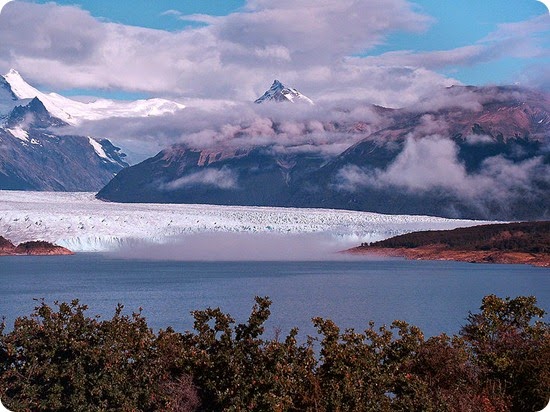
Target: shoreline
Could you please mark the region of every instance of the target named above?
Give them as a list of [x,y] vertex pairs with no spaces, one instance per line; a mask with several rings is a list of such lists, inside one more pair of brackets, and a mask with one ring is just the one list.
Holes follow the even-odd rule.
[[411,260],[435,260],[456,261],[472,263],[520,264],[527,264],[538,267],[550,267],[550,255],[545,253],[511,252],[492,250],[485,251],[469,250],[454,250],[439,246],[427,246],[412,248],[398,247],[400,248],[390,248],[362,246],[346,250],[346,253],[357,255],[367,255],[393,257],[402,257]]

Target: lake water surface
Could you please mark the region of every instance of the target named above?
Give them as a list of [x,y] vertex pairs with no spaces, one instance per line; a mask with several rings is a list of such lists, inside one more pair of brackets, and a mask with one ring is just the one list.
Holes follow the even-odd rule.
[[150,326],[156,330],[170,326],[179,331],[191,329],[193,321],[190,310],[219,307],[241,322],[246,320],[256,295],[269,296],[273,301],[271,317],[266,332],[271,335],[277,327],[285,334],[294,326],[300,327],[300,337],[315,333],[310,320],[316,316],[330,318],[343,328],[352,327],[363,331],[371,319],[379,325],[400,319],[418,326],[428,335],[457,333],[469,311],[478,311],[483,295],[494,294],[501,296],[536,295],[540,307],[550,311],[550,269],[518,265],[499,265],[398,260],[376,261],[264,262],[196,262],[125,260],[99,254],[80,254],[67,257],[2,257],[0,261],[0,316],[4,316],[9,330],[17,316],[29,315],[37,302],[32,299],[44,298],[48,303],[78,299],[89,306],[89,315],[101,314],[103,319],[111,317],[118,302],[124,304],[128,314],[141,306]]

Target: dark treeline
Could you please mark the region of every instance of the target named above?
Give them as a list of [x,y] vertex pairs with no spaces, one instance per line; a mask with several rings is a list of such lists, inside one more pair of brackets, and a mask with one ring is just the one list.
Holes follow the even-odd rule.
[[369,324],[365,331],[341,330],[329,319],[313,318],[318,335],[298,344],[296,328],[286,336],[263,337],[264,325],[270,314],[270,299],[258,298],[246,323],[237,324],[230,315],[213,308],[194,312],[194,331],[179,334],[170,328],[154,333],[139,312],[125,316],[120,305],[110,320],[86,316],[86,307],[77,301],[49,306],[43,301],[29,317],[18,317],[11,332],[0,329],[0,399],[12,411],[331,411],[480,411],[484,412],[535,411],[542,409],[550,399],[550,324],[543,322],[545,312],[537,306],[535,297],[500,298],[492,295],[484,297],[479,313],[470,313],[457,336],[440,335],[426,339],[420,329],[398,320],[389,327]]
[[370,244],[370,247],[395,248],[412,248],[435,244],[447,246],[452,249],[469,250],[495,250],[513,252],[540,253],[550,253],[550,221],[543,221],[539,222],[526,222],[503,224],[482,225],[451,230],[429,231],[416,232],[397,236],[392,238]]

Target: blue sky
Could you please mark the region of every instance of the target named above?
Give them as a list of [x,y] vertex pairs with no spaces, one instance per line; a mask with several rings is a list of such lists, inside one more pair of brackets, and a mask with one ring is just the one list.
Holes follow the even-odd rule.
[[361,98],[392,106],[406,104],[428,91],[429,86],[438,87],[459,83],[476,85],[517,83],[538,87],[549,87],[545,68],[550,62],[550,19],[547,8],[536,0],[418,0],[413,2],[405,0],[135,0],[131,1],[91,0],[17,1],[11,3],[0,17],[0,70],[15,66],[27,79],[44,88],[71,94],[88,94],[126,98],[154,96],[180,96],[205,99],[249,100],[266,89],[275,77],[319,98]]
[[[433,17],[435,21],[427,31],[420,35],[412,36],[400,33],[390,36],[386,45],[380,47],[373,52],[383,52],[397,49],[432,50],[445,50],[475,43],[496,30],[499,24],[519,22],[544,14],[547,10],[543,4],[535,0],[487,0],[479,1],[463,0],[457,1],[435,0],[420,0],[415,2],[423,12]],[[467,84],[481,85],[486,83],[513,82],[515,74],[531,62],[521,59],[505,58],[473,69],[460,67],[452,68],[446,72]],[[546,43],[550,42],[547,36]]]
[[[164,13],[170,10],[175,10],[185,14],[205,14],[221,16],[237,11],[244,6],[244,1],[240,0],[133,0],[120,0],[116,1],[110,0],[60,0],[55,2],[64,5],[72,5],[77,4],[89,11],[93,16],[125,24],[167,30],[181,30],[188,25],[184,22]],[[41,1],[35,3],[45,3],[49,0]]]

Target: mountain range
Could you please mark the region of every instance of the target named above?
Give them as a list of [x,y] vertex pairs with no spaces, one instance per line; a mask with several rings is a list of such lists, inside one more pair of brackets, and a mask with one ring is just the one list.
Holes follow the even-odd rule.
[[[550,217],[550,100],[546,94],[518,87],[479,87],[453,86],[412,108],[390,109],[373,106],[372,110],[384,118],[383,126],[369,125],[369,121],[326,122],[323,127],[328,136],[345,135],[351,137],[349,147],[337,154],[282,148],[277,143],[277,135],[270,143],[235,146],[230,142],[206,149],[180,144],[168,148],[139,164],[123,170],[96,195],[101,199],[122,202],[198,203],[234,205],[252,205],[349,209],[398,214],[427,214],[440,216],[491,219],[538,219]],[[263,97],[270,96],[279,86],[277,81]],[[247,129],[238,133],[246,135]]]
[[51,115],[60,119],[68,124],[75,125],[85,120],[98,120],[110,117],[145,117],[172,113],[185,107],[183,104],[163,99],[151,99],[131,101],[117,101],[106,99],[96,99],[90,102],[86,103],[67,98],[56,93],[43,93],[26,82],[16,70],[12,69],[0,80],[1,86],[8,95],[20,99],[27,99],[38,98],[44,105]]
[[425,214],[449,217],[510,220],[525,219],[546,219],[550,217],[550,97],[545,93],[516,86],[483,87],[455,86],[436,92],[413,107],[396,109],[364,104],[357,108],[333,108],[320,117],[296,123],[296,113],[321,110],[308,97],[276,80],[255,103],[282,105],[277,118],[262,118],[260,123],[269,125],[268,130],[245,124],[225,125],[223,131],[231,130],[231,136],[221,133],[209,144],[177,143],[135,166],[127,167],[123,153],[108,140],[62,134],[67,125],[109,116],[126,118],[176,112],[184,107],[180,104],[160,99],[132,102],[101,101],[81,103],[53,93],[45,94],[26,83],[14,70],[0,78],[0,189],[98,191],[98,199],[119,202],[183,203],[329,208],[357,210],[397,214]]
[[107,183],[121,169],[128,166],[124,159],[125,154],[107,139],[65,134],[60,129],[64,127],[77,124],[85,120],[96,120],[109,117],[140,117],[170,113],[185,107],[180,104],[161,99],[141,100],[133,102],[119,102],[103,99],[85,103],[70,99],[54,93],[46,94],[29,85],[18,72],[12,69],[5,75],[0,77],[0,188],[15,190],[90,191],[97,191]]

